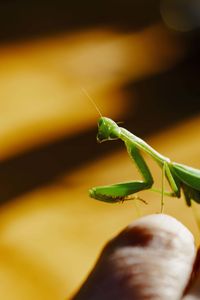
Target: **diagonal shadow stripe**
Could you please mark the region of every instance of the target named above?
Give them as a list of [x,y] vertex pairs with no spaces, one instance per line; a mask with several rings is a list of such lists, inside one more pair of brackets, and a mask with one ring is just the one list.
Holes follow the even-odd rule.
[[[49,184],[65,173],[66,174],[93,159],[103,151],[99,148],[95,140],[96,130],[90,130],[90,131],[70,137],[65,137],[59,140],[25,152],[1,162],[0,165],[0,203],[3,203],[11,199],[37,187]],[[105,147],[107,150],[111,147]],[[92,151],[88,150],[92,148]]]

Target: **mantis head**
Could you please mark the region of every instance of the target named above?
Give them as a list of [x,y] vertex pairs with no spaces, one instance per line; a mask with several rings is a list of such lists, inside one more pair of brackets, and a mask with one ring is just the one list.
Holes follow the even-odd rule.
[[109,118],[105,117],[100,117],[98,121],[98,128],[97,141],[100,143],[104,141],[118,139],[120,135],[120,129],[118,125],[114,121]]

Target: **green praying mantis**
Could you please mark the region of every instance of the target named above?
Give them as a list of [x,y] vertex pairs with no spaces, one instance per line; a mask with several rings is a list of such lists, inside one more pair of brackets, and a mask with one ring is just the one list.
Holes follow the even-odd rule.
[[[191,207],[191,200],[200,203],[200,170],[178,163],[172,161],[168,158],[162,155],[154,149],[143,140],[119,125],[111,119],[106,117],[103,117],[95,104],[95,106],[100,115],[98,122],[98,128],[97,141],[100,143],[106,141],[119,139],[123,141],[125,145],[130,158],[135,162],[138,169],[142,176],[143,180],[138,180],[118,183],[110,185],[94,187],[89,190],[89,196],[101,201],[112,203],[128,200],[134,198],[134,194],[141,191],[150,189],[153,191],[161,193],[161,211],[163,210],[164,200],[164,195],[180,198],[183,191],[187,205]],[[142,153],[147,153],[158,165],[162,171],[162,187],[161,191],[152,188],[154,182],[153,177],[149,168],[142,155]],[[171,189],[170,192],[164,190],[164,181],[165,177],[168,182]]]
[[[154,182],[153,177],[141,153],[145,152],[152,157],[162,170],[162,188],[161,192],[162,196],[161,205],[163,209],[163,199],[164,195],[180,198],[182,190],[185,197],[187,205],[191,207],[191,199],[200,204],[200,170],[178,163],[172,161],[159,153],[144,141],[140,138],[131,133],[123,127],[118,126],[118,124],[111,119],[106,117],[101,117],[98,121],[98,128],[97,141],[101,143],[105,141],[112,140],[121,139],[125,144],[127,151],[131,158],[136,164],[144,180],[125,182],[105,186],[93,187],[89,192],[90,197],[103,201],[113,203],[130,199],[129,196],[143,190],[151,189]],[[164,177],[166,178],[172,191],[170,192],[164,191]],[[155,191],[157,190],[153,189],[151,190]]]

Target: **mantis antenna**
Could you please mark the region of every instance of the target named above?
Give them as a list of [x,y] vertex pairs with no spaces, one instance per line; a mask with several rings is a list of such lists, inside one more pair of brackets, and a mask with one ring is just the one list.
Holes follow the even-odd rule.
[[82,91],[87,97],[95,108],[100,116],[101,118],[102,116],[102,115],[99,108],[98,107],[94,101],[88,93],[84,88],[81,88]]

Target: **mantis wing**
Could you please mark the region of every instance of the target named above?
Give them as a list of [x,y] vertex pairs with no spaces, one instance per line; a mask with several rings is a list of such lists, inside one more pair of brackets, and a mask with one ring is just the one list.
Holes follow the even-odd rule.
[[190,207],[192,198],[195,202],[200,203],[200,170],[180,164],[176,163],[172,163],[171,167],[173,171],[180,181],[180,184],[183,190],[188,207],[189,205]]
[[182,164],[176,163],[173,162],[172,165],[173,170],[179,179],[184,183],[194,189],[200,191],[200,170],[190,167],[186,166]]

